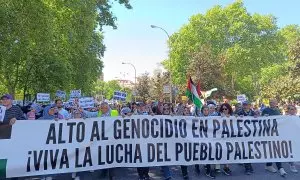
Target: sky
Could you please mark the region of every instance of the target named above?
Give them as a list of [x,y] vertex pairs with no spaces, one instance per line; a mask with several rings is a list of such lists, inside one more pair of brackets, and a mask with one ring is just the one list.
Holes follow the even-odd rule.
[[[204,14],[210,9],[216,5],[226,6],[234,2],[234,0],[130,0],[133,9],[129,10],[115,2],[112,9],[113,12],[117,18],[117,24],[118,28],[114,30],[110,27],[104,27],[104,42],[106,49],[103,60],[104,64],[104,80],[123,79],[134,81],[134,71],[133,67],[127,64],[123,65],[122,62],[130,63],[136,66],[137,76],[147,72],[151,75],[155,69],[163,67],[158,64],[168,57],[167,35],[162,30],[149,27],[153,25],[159,26],[163,28],[171,35],[176,32],[185,24],[187,24],[191,16],[199,13]],[[277,24],[280,28],[290,24],[300,24],[300,12],[298,8],[300,5],[300,0],[244,0],[244,5],[251,14],[256,13],[267,15],[272,13],[277,19]]]

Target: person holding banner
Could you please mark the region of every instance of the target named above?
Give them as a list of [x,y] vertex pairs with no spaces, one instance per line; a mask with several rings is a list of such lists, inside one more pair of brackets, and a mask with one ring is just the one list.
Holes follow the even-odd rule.
[[[163,105],[162,114],[157,114],[160,115],[173,115],[173,111],[172,104],[168,103],[164,103]],[[163,175],[165,180],[170,180],[172,179],[172,175],[169,167],[167,166],[162,166],[161,169],[162,167]]]
[[13,98],[11,95],[7,94],[6,94],[1,97],[2,104],[5,108],[6,110],[3,119],[3,121],[0,121],[0,139],[10,139],[11,136],[12,126],[17,120],[24,120],[26,119],[20,107],[15,105],[13,105]]
[[[180,107],[183,109],[178,111],[177,110],[176,115],[191,116],[191,113],[189,107],[185,106]],[[181,165],[181,169],[183,178],[184,180],[188,180],[189,179],[188,170],[188,166]]]
[[[210,178],[213,179],[215,179],[215,174],[213,172],[210,164],[207,164],[204,166],[205,170],[205,175]],[[210,116],[210,111],[209,106],[204,105],[201,109],[201,115],[199,116],[206,117]],[[195,165],[195,170],[197,174],[200,174],[200,167],[197,163],[197,165]]]
[[26,119],[21,109],[17,106],[12,104],[13,100],[13,97],[11,95],[7,94],[6,94],[1,97],[2,105],[6,107],[6,110],[5,115],[3,121],[4,122],[0,122],[1,124],[6,125],[13,125],[16,121],[17,120],[24,120]]
[[[106,102],[102,102],[100,105],[100,111],[99,111],[97,116],[100,117],[114,117],[118,116],[118,113],[114,111],[117,111],[115,110],[111,110],[108,103]],[[100,176],[101,178],[105,178],[107,175],[109,179],[110,180],[114,179],[114,174],[115,168],[108,168],[110,169],[106,169],[100,170],[101,174]],[[95,112],[90,112],[93,113]]]
[[[269,103],[270,107],[265,108],[262,112],[262,116],[272,116],[281,115],[281,114],[277,106],[278,104],[276,99],[273,99],[269,101]],[[284,177],[287,174],[282,166],[282,163],[280,162],[276,162],[277,169],[279,170],[280,175]],[[272,165],[272,163],[267,163],[265,169],[266,170],[273,173],[276,173],[277,171]]]
[[[237,113],[238,116],[252,116],[257,117],[257,116],[253,110],[251,109],[251,105],[248,101],[244,101],[242,104],[242,109],[240,109]],[[245,173],[248,175],[250,175],[254,172],[251,163],[245,163],[244,165],[245,169]]]
[[[83,118],[83,114],[81,110],[82,109],[77,109],[73,111],[71,115],[71,118],[74,119],[81,119]],[[75,173],[75,172],[71,174],[72,179],[76,180],[80,180],[81,178],[81,174],[83,173]]]
[[[64,119],[63,118],[58,112],[57,106],[56,108],[55,105],[51,104],[52,105],[49,105],[44,108],[43,115],[42,117],[37,120],[54,120],[56,121],[60,119]],[[42,180],[51,180],[53,179],[52,176],[48,176],[46,175],[41,177]]]
[[[287,110],[287,115],[296,116],[297,112],[297,110],[295,106],[293,105],[288,105]],[[294,162],[290,162],[289,165],[290,163],[290,171],[294,173],[298,173],[298,171],[296,167]]]
[[[6,109],[4,116],[3,121],[0,121],[0,139],[10,139],[12,130],[12,125],[14,125],[15,124],[17,120],[24,120],[26,119],[21,109],[17,106],[13,105],[13,98],[11,95],[7,94],[6,94],[1,97],[2,104]],[[11,178],[11,180],[16,180],[19,178]]]
[[[138,167],[137,170],[139,176],[139,180],[150,180],[149,171],[150,168],[148,167]],[[137,112],[137,115],[150,115],[149,113],[145,111],[145,104],[141,103],[139,103],[138,106],[140,107]],[[128,116],[130,116],[129,114]]]
[[[230,117],[233,113],[233,111],[231,107],[228,103],[223,103],[220,107],[219,112],[222,117]],[[230,169],[228,164],[226,164],[225,166],[224,164],[223,172],[225,175],[230,176],[232,175],[232,171]],[[218,163],[216,166],[216,172],[220,172],[220,166]]]

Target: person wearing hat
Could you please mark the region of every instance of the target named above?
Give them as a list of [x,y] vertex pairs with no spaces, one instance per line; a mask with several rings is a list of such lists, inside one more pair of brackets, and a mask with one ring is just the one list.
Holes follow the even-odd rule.
[[[237,113],[238,116],[253,116],[257,117],[256,116],[255,112],[251,109],[251,105],[249,101],[244,101],[242,104],[242,109],[238,110]],[[253,172],[253,168],[251,164],[252,163],[245,163],[244,165],[245,169],[245,173],[248,175],[251,175]]]
[[[2,105],[6,107],[6,109],[3,121],[1,122],[0,120],[0,139],[9,139],[11,135],[12,125],[18,120],[24,120],[26,119],[20,107],[18,106],[13,105],[12,100],[13,102],[13,98],[11,95],[7,94],[6,94],[1,97]],[[19,178],[11,178],[11,180],[16,180]]]
[[0,122],[0,125],[13,125],[16,121],[17,120],[24,120],[26,119],[24,115],[22,110],[17,106],[12,104],[13,100],[13,97],[11,95],[7,94],[6,94],[1,97],[2,103],[2,105],[6,107],[6,110],[3,122]]
[[237,111],[237,115],[242,116],[255,116],[255,112],[251,109],[251,103],[249,101],[245,101],[242,103],[242,107],[241,109]]

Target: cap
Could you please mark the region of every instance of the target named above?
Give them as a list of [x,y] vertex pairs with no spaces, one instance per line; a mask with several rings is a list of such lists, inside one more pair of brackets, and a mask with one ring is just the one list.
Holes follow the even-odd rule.
[[241,104],[244,105],[249,105],[251,103],[249,101],[245,101]]
[[212,100],[208,100],[206,103],[207,105],[211,105],[216,106],[216,102]]
[[139,107],[145,106],[146,105],[142,102],[141,102],[139,103],[138,104]]
[[13,100],[13,98],[10,94],[6,94],[2,96],[1,99],[1,100],[4,99],[8,99]]

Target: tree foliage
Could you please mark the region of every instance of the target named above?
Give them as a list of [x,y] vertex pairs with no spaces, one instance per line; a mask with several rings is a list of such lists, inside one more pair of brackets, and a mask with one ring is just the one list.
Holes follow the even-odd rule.
[[0,32],[0,79],[7,91],[14,95],[16,91],[23,91],[24,93],[51,92],[61,89],[68,91],[72,89],[80,89],[84,92],[89,93],[93,85],[101,73],[103,66],[101,59],[104,53],[105,49],[103,42],[103,34],[101,31],[103,26],[111,26],[116,29],[116,18],[111,11],[113,2],[119,3],[130,9],[131,7],[128,0],[118,0],[113,1],[105,0],[85,0],[81,1],[73,0],[66,1],[54,0],[27,1],[25,0],[0,0],[0,23],[1,27]]
[[[186,84],[186,75],[190,73],[194,74],[195,78],[202,79],[201,86],[205,91],[211,87],[215,87],[225,90],[226,95],[236,95],[236,93],[244,93],[251,97],[258,94],[257,87],[260,86],[256,83],[260,78],[260,72],[261,68],[267,67],[275,63],[282,63],[285,59],[282,45],[283,39],[278,30],[275,17],[270,15],[250,14],[243,5],[242,1],[237,1],[225,7],[216,6],[209,10],[204,14],[193,15],[190,19],[188,24],[184,25],[180,30],[172,35],[169,41],[170,51],[170,58],[166,61],[171,61],[172,66],[169,70],[172,74],[174,84]],[[215,68],[202,70],[201,67],[210,67],[216,64]],[[208,51],[203,48],[209,46],[209,53],[203,53]],[[214,76],[219,75],[220,79]],[[189,72],[197,70],[197,72]]]
[[105,82],[105,81],[98,80],[93,84],[92,96],[103,96],[104,99],[112,100],[115,91],[119,91],[126,92],[127,95],[126,100],[127,101],[129,102],[132,101],[132,89],[124,87],[123,88],[117,80],[113,80]]
[[261,79],[262,91],[262,96],[269,98],[275,98],[283,100],[290,99],[288,100],[299,99],[300,97],[300,27],[295,25],[290,25],[280,30],[280,34],[284,37],[284,44],[281,46],[286,54],[286,58],[285,62],[281,64],[277,64],[266,68],[263,68],[261,73],[262,75]]
[[147,101],[151,96],[150,92],[151,86],[149,73],[145,73],[141,75],[142,76],[137,77],[137,83],[136,88],[138,100],[145,101]]
[[160,100],[158,99],[164,98],[165,95],[164,94],[163,89],[165,85],[169,85],[170,80],[168,72],[163,72],[159,70],[158,70],[154,73],[153,77],[150,78],[150,93],[151,99],[156,100]]

